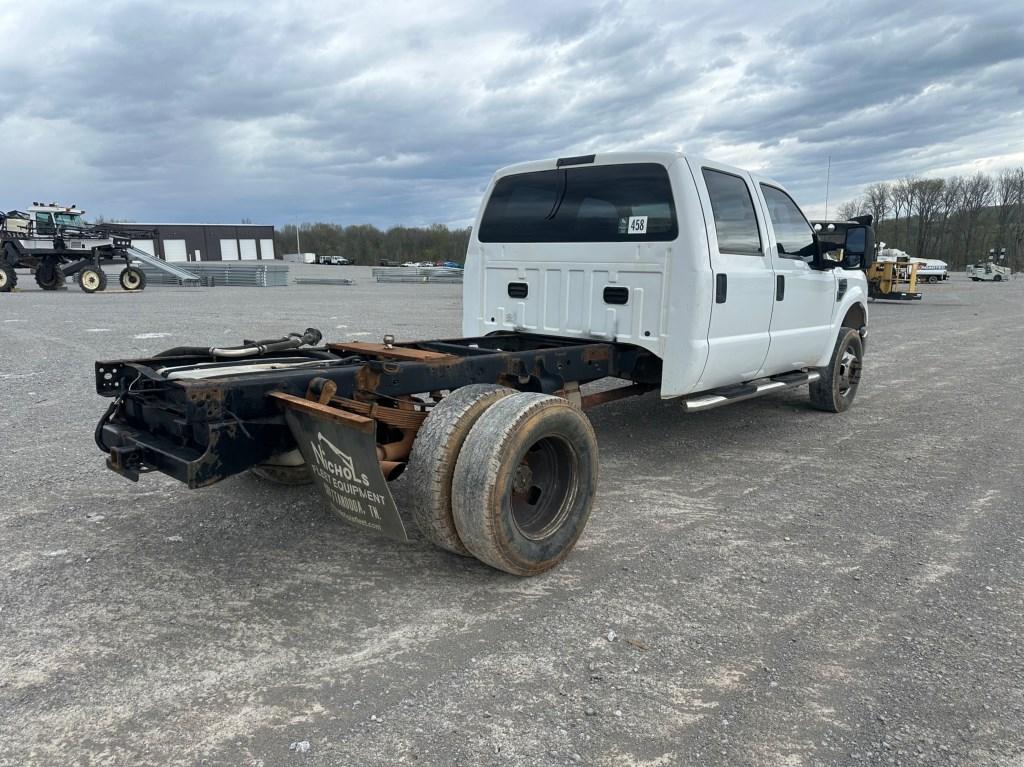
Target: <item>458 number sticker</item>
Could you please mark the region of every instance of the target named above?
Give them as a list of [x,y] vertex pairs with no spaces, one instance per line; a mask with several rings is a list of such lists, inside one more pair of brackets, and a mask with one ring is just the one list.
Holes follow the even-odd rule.
[[645,216],[632,216],[628,218],[627,233],[630,235],[639,235],[647,233],[648,216],[644,215]]

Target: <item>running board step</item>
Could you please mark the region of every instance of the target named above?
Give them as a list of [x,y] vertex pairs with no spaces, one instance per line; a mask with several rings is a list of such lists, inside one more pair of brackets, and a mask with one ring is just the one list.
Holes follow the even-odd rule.
[[707,410],[736,402],[761,396],[769,393],[812,383],[819,380],[821,375],[816,371],[788,373],[776,376],[762,382],[745,384],[721,389],[693,396],[683,400],[683,409],[689,413]]

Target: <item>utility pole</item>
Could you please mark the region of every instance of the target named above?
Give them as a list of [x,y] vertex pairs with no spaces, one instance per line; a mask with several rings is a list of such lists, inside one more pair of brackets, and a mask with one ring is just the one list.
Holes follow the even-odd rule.
[[301,254],[301,250],[299,236],[299,224],[297,223],[295,224],[296,244],[296,253]]
[[828,154],[827,163],[826,190],[825,191],[825,214],[824,216],[825,220],[828,220],[828,206],[829,196],[830,176],[830,172],[831,158]]

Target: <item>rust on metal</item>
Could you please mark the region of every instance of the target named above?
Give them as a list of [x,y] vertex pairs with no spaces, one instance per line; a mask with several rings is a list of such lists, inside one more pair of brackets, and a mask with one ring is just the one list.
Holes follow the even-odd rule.
[[555,392],[555,396],[561,397],[565,399],[576,408],[582,409],[583,405],[579,382],[566,382],[562,389]]
[[377,403],[363,402],[342,397],[334,397],[329,400],[329,404],[357,414],[365,416],[397,428],[417,430],[428,415],[425,411],[415,410],[402,407],[390,407]]
[[[333,381],[329,379],[313,379],[313,381],[324,381],[319,386],[319,392],[315,399],[320,405],[327,405],[335,395],[337,391],[337,384]],[[307,391],[306,399],[314,399],[311,395],[312,385],[312,381]]]
[[367,363],[360,366],[355,375],[355,388],[358,396],[366,396],[366,392],[371,396],[377,389],[380,383],[381,377],[380,371],[376,370],[371,364]]
[[354,353],[368,356],[408,361],[429,362],[444,360],[459,359],[455,355],[444,353],[405,347],[365,342],[331,343],[327,348],[332,352]]
[[594,345],[588,345],[582,352],[582,358],[584,362],[589,362],[606,361],[610,359],[611,355],[611,346],[604,344],[596,344]]
[[373,419],[363,416],[327,406],[322,404],[281,392],[270,392],[268,396],[277,400],[288,407],[304,411],[311,415],[329,420],[369,434],[375,433],[375,423]]
[[402,430],[402,437],[398,441],[382,444],[378,444],[378,455],[382,460],[403,462],[408,460],[416,435],[417,431],[413,429]]
[[628,397],[641,395],[657,387],[652,384],[637,383],[629,385],[596,392],[582,396],[582,408],[586,409]]

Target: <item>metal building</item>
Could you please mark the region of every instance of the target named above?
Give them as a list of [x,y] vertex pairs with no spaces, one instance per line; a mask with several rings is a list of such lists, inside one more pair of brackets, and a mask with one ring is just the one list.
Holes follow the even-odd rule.
[[277,258],[274,247],[274,229],[272,225],[241,224],[237,225],[218,224],[134,223],[108,224],[113,229],[153,229],[153,239],[133,239],[132,246],[170,262],[207,261],[268,260]]

